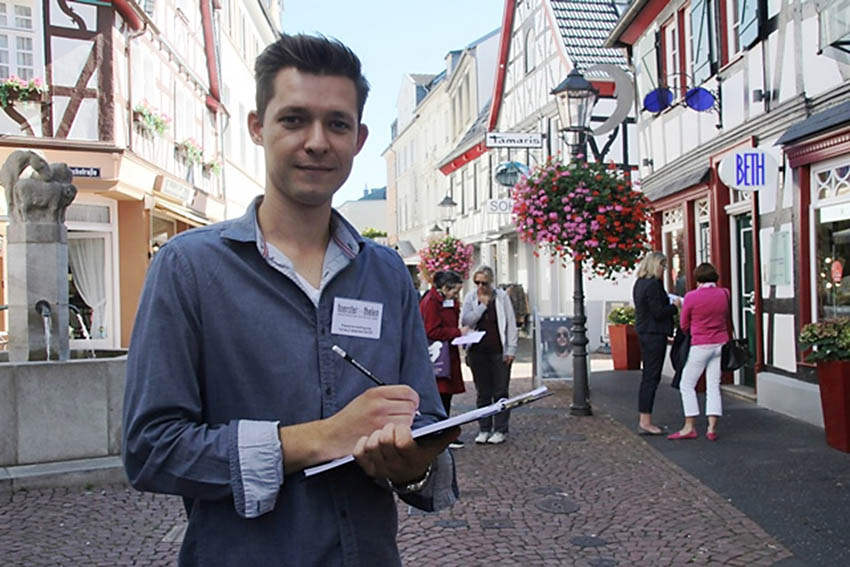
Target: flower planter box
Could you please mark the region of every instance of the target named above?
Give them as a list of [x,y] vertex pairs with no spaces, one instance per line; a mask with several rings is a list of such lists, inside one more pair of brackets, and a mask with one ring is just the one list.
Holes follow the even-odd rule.
[[828,445],[843,452],[850,452],[850,361],[839,360],[817,361],[817,370],[825,429],[826,440]]
[[608,326],[613,362],[615,370],[631,370],[640,369],[641,360],[640,347],[637,334],[633,325],[621,324]]

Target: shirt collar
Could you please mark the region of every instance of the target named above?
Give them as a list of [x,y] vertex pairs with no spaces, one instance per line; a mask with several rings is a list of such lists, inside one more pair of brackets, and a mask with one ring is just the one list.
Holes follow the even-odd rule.
[[[354,258],[362,248],[365,243],[364,239],[350,223],[339,213],[335,209],[331,210],[331,237],[347,257]],[[255,198],[248,207],[244,215],[232,221],[221,233],[224,238],[241,242],[256,242],[258,231],[257,209],[264,196],[260,195]]]

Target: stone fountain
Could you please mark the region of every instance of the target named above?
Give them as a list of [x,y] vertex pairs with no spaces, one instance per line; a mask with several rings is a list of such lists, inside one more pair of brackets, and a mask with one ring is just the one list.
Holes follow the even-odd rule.
[[126,358],[123,352],[111,353],[111,357],[75,359],[69,348],[68,251],[65,211],[76,195],[70,169],[63,163],[49,164],[35,152],[20,150],[12,153],[0,169],[0,182],[5,190],[9,219],[7,238],[9,348],[8,362],[0,363],[0,465],[0,490],[104,480],[120,480],[124,478],[120,462],[120,427]]

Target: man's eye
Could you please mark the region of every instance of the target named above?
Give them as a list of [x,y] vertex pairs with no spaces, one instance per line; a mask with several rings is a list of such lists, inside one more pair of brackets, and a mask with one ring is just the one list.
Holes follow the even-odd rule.
[[331,127],[338,131],[346,131],[351,129],[351,125],[347,122],[343,121],[331,121]]
[[301,123],[301,118],[298,116],[284,116],[280,118],[280,122],[286,126],[292,126],[297,125]]

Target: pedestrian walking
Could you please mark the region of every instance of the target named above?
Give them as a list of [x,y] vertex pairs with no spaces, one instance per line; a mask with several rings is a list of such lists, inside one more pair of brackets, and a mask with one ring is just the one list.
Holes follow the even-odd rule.
[[[458,298],[463,282],[459,273],[449,270],[435,272],[433,279],[433,285],[424,297],[419,306],[425,326],[426,335],[429,341],[437,343],[437,354],[444,349],[449,353],[449,363],[446,368],[435,374],[438,389],[446,414],[450,415],[452,395],[466,392],[461,371],[459,348],[451,343],[453,339],[466,333],[467,327],[459,328],[460,303]],[[458,449],[463,447],[463,443],[459,439],[449,444],[450,448]],[[432,352],[432,361],[436,358]]]
[[705,406],[708,423],[706,437],[713,442],[718,439],[716,429],[718,420],[722,413],[722,402],[720,390],[721,368],[721,349],[729,339],[730,303],[730,291],[716,286],[720,274],[711,263],[702,263],[695,268],[694,273],[698,288],[685,294],[680,320],[680,328],[690,334],[690,347],[680,383],[680,391],[685,419],[684,427],[667,438],[673,440],[696,438],[695,420],[700,413],[695,387],[700,376],[705,370],[706,380],[706,399]]
[[[417,444],[411,436],[411,424],[424,425],[446,418],[435,384],[416,293],[398,253],[361,236],[331,205],[332,196],[345,181],[369,131],[360,121],[369,87],[356,54],[339,42],[322,36],[284,35],[260,54],[255,63],[257,108],[248,116],[249,137],[265,151],[266,188],[241,218],[185,232],[164,243],[150,266],[138,309],[128,357],[123,422],[123,459],[130,483],[139,490],[182,495],[189,520],[179,557],[179,566],[308,565],[400,565],[394,492],[419,509],[433,510],[452,505],[457,496],[452,458],[446,447],[459,433],[459,427],[429,443]],[[357,461],[305,479],[301,470],[352,453]],[[340,347],[389,385],[376,387],[331,349]]]
[[[473,374],[473,379],[476,390],[476,405],[480,408],[509,396],[510,370],[517,351],[518,335],[513,308],[505,291],[494,287],[494,273],[490,267],[482,265],[475,270],[472,280],[475,287],[466,295],[461,312],[461,325],[485,332],[481,341],[470,346],[468,350],[468,362]],[[499,444],[505,442],[509,428],[509,411],[479,420],[479,432],[475,439],[475,443]]]
[[660,381],[668,339],[673,333],[673,318],[682,302],[679,298],[671,300],[664,288],[662,281],[667,263],[665,255],[661,252],[655,251],[647,254],[641,261],[637,270],[637,278],[633,290],[633,299],[635,307],[635,329],[638,335],[643,365],[638,398],[639,419],[638,434],[659,435],[664,433],[663,429],[653,424],[651,418],[657,387]]

